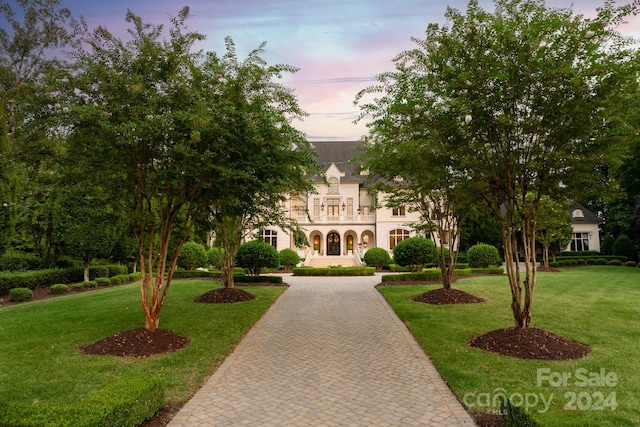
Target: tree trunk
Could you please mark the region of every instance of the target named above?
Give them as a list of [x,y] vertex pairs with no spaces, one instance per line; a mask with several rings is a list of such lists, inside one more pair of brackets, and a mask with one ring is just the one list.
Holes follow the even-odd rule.
[[219,224],[219,229],[218,231],[221,235],[223,247],[223,254],[221,264],[221,282],[223,287],[228,288],[234,288],[234,277],[235,259],[242,236],[241,218],[237,217],[225,217]]
[[85,259],[84,262],[84,275],[83,273],[84,282],[88,282],[89,280],[89,271],[90,261],[87,259]]

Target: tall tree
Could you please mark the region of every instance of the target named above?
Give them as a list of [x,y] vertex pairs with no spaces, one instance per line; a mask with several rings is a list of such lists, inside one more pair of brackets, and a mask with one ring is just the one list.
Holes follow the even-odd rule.
[[297,72],[295,68],[285,65],[268,66],[260,55],[264,52],[265,42],[254,50],[242,61],[238,60],[233,41],[227,37],[226,42],[227,51],[221,62],[224,73],[224,99],[231,108],[220,125],[229,130],[221,136],[225,150],[221,158],[224,168],[217,184],[223,189],[210,206],[211,225],[223,247],[222,280],[224,287],[234,287],[233,274],[235,255],[243,237],[268,225],[276,225],[291,232],[295,232],[297,223],[288,216],[285,201],[293,194],[310,192],[313,187],[306,177],[314,174],[318,169],[313,157],[314,153],[303,133],[292,126],[291,121],[305,116],[290,89],[276,81],[284,73]]
[[65,94],[69,100],[71,133],[69,137],[72,146],[92,141],[92,156],[103,160],[102,172],[111,186],[118,189],[125,199],[138,245],[138,258],[141,270],[140,296],[145,318],[145,328],[150,331],[157,330],[161,312],[174,272],[181,245],[191,233],[194,218],[200,205],[209,203],[202,198],[212,197],[220,162],[219,122],[229,110],[220,97],[223,73],[215,54],[201,55],[193,50],[194,44],[204,38],[201,34],[187,31],[186,24],[190,9],[184,7],[177,16],[172,18],[167,40],[162,40],[163,26],[146,23],[129,11],[125,19],[131,24],[130,39],[125,42],[115,37],[103,26],[85,34],[83,46],[77,53],[79,69],[71,78],[71,89]]
[[[34,184],[34,177],[41,176],[42,162],[52,159],[56,144],[45,130],[50,129],[46,121],[49,112],[54,104],[51,93],[55,88],[47,85],[46,77],[67,65],[59,58],[61,49],[71,46],[76,39],[76,23],[69,9],[62,7],[59,0],[19,0],[12,2],[0,0],[0,17],[7,25],[0,25],[0,231],[0,250],[13,238],[16,223],[29,235],[37,234],[37,229],[47,227],[35,219],[45,207],[31,195],[40,194],[40,190],[45,184]],[[45,240],[39,239],[38,244]]]
[[[426,139],[433,151],[454,158],[447,173],[466,176],[499,220],[505,248],[506,268],[512,295],[511,304],[515,326],[525,329],[530,327],[536,281],[535,236],[541,197],[559,190],[560,182],[570,186],[589,173],[612,145],[605,137],[610,129],[612,107],[634,84],[638,65],[629,39],[623,38],[615,29],[626,16],[637,12],[637,4],[615,8],[610,1],[599,9],[596,18],[586,18],[566,9],[550,9],[541,0],[495,0],[495,13],[485,12],[472,0],[465,14],[450,8],[445,14],[450,26],[428,25],[424,39],[414,38],[417,48],[401,53],[396,59],[396,70],[421,89],[407,94],[407,101],[420,106],[414,113],[436,137]],[[364,106],[364,111],[380,119],[388,112],[379,106],[382,100],[407,93],[397,89],[404,81],[386,81],[383,74],[380,89],[385,94]],[[521,275],[520,261],[524,262],[525,274]]]

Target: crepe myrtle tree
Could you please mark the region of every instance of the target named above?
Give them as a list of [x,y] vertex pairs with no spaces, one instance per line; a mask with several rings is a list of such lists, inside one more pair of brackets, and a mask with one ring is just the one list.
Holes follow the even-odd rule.
[[[450,7],[446,13],[447,25],[429,24],[423,38],[413,38],[417,47],[401,53],[395,59],[396,72],[380,75],[374,99],[362,105],[362,111],[376,120],[388,119],[403,124],[402,128],[421,136],[426,128],[431,135],[424,140],[431,150],[441,156],[448,155],[453,159],[445,173],[465,177],[499,220],[505,249],[506,269],[512,295],[511,304],[515,326],[525,329],[530,327],[536,278],[535,251],[536,226],[541,197],[557,190],[561,183],[570,186],[592,171],[594,164],[607,159],[606,152],[621,139],[608,138],[617,102],[634,84],[639,64],[631,47],[631,40],[622,37],[615,29],[627,15],[638,13],[638,2],[617,8],[610,1],[598,9],[597,17],[589,18],[574,14],[572,10],[547,8],[542,0],[495,0],[495,13],[484,12],[473,0],[467,6],[466,15]],[[413,115],[396,115],[385,106],[391,102],[412,107]],[[524,263],[525,274],[521,275],[520,261]]]
[[207,217],[223,250],[221,260],[221,281],[224,287],[231,289],[234,285],[233,274],[237,250],[243,239],[254,237],[251,233],[269,226],[275,226],[299,236],[299,224],[289,216],[286,203],[289,197],[310,192],[314,189],[306,177],[319,173],[312,148],[302,133],[291,124],[294,119],[302,119],[306,114],[299,106],[291,90],[277,81],[285,73],[295,73],[297,69],[287,65],[268,66],[262,58],[266,44],[263,43],[243,60],[238,59],[233,40],[226,38],[226,54],[221,59],[224,76],[223,98],[229,107],[229,111],[218,124],[228,130],[219,138],[226,150],[219,159],[225,166],[224,173],[219,175],[217,184],[222,190],[208,207],[209,211]]
[[233,111],[223,97],[224,70],[216,53],[193,52],[193,45],[204,38],[201,34],[188,31],[186,25],[190,10],[185,7],[171,20],[169,29],[165,32],[162,25],[149,24],[129,11],[125,20],[131,24],[129,41],[122,41],[102,26],[90,32],[85,28],[82,46],[76,53],[77,70],[59,85],[68,89],[59,95],[61,106],[68,109],[67,138],[72,147],[85,145],[91,140],[91,159],[102,159],[101,167],[96,169],[104,183],[110,185],[123,198],[137,242],[137,256],[141,270],[140,294],[146,330],[157,330],[161,312],[175,269],[181,246],[191,233],[195,217],[202,214],[220,192],[216,185],[224,171],[222,157],[226,142],[222,136],[234,130],[221,120]]

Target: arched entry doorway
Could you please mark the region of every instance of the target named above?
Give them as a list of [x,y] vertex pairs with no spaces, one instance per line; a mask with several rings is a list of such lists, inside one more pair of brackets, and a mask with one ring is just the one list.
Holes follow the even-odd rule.
[[338,233],[334,232],[330,232],[327,236],[327,255],[340,255],[340,236]]

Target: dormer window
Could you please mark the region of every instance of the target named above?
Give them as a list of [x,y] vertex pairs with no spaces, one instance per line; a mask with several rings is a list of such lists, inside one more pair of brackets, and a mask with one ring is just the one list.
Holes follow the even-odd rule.
[[333,177],[328,179],[328,194],[339,194],[339,181],[337,178]]
[[584,218],[584,214],[582,210],[580,209],[575,209],[574,211],[573,209],[572,216],[574,218]]

